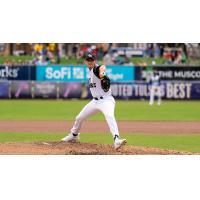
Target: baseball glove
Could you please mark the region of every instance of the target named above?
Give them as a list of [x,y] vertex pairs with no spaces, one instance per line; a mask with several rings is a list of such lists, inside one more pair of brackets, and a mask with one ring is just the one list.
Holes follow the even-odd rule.
[[110,88],[110,80],[108,76],[104,76],[101,80],[101,88],[105,91],[103,92],[108,92]]

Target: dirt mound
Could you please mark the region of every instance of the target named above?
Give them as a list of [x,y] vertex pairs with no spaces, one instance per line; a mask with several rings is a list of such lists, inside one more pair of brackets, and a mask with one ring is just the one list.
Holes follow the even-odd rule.
[[129,146],[127,145],[118,150],[114,150],[112,145],[101,144],[87,143],[62,143],[58,144],[55,142],[48,143],[44,142],[27,143],[23,143],[14,142],[10,143],[0,143],[0,154],[13,155],[188,155],[192,153],[185,152],[181,152],[173,150],[164,150],[156,148],[138,147],[133,146]]

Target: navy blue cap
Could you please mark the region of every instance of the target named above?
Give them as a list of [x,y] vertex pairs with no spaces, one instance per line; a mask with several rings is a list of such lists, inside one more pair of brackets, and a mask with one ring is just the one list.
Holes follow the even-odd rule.
[[94,60],[92,61],[96,60],[96,58],[93,54],[89,53],[86,57],[85,59],[88,61],[89,60]]

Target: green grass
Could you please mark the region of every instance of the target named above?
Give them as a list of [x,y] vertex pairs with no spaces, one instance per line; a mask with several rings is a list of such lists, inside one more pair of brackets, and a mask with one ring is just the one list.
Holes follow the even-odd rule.
[[[164,149],[168,149],[182,151],[198,153],[200,152],[200,135],[156,135],[134,134],[123,134],[122,136],[126,138],[128,142],[128,145],[140,146],[149,147],[154,147]],[[59,141],[66,134],[57,134],[35,133],[0,133],[0,142],[25,142],[48,141]],[[82,133],[80,139],[81,142],[89,142],[107,144],[112,144],[113,142],[111,135],[107,134],[90,134]]]
[[14,56],[11,55],[7,56],[0,56],[0,64],[3,64],[8,61],[11,61],[19,63],[26,62],[33,60],[34,57],[32,56],[27,55],[25,56]]
[[[80,111],[89,101],[71,100],[32,100],[0,100],[0,120],[73,120]],[[147,101],[117,101],[116,106],[116,116],[117,120],[121,120],[152,121],[156,120],[163,121],[200,121],[200,101],[164,101],[161,106],[153,105],[154,106],[149,106]],[[90,118],[92,120],[104,120],[104,116],[100,113]]]
[[[8,61],[12,61],[20,64],[21,63],[25,62],[29,62],[33,60],[34,58],[34,56],[28,55],[16,56],[10,55],[8,56],[0,56],[0,64],[3,64]],[[77,60],[76,58],[72,58],[68,59],[64,57],[61,58],[61,63],[59,64],[76,64],[74,65],[78,64],[83,63],[83,59]]]
[[134,65],[140,64],[145,62],[146,64],[151,65],[152,65],[152,61],[155,61],[157,65],[158,64],[163,64],[167,61],[166,60],[165,58],[146,58],[136,57],[132,57],[134,58],[130,58],[130,60],[133,64],[134,62]]
[[[190,134],[186,135],[160,135],[130,134],[122,134],[121,136],[127,139],[128,143],[128,145],[140,146],[149,147],[154,147],[163,149],[167,149],[183,151],[192,152],[200,152],[200,135],[194,135]],[[81,137],[81,141],[86,142],[90,142],[107,144],[111,144],[114,142],[109,134],[82,134]]]
[[41,133],[0,133],[0,142],[29,142],[46,141],[57,141],[61,139],[64,135],[65,134],[57,134]]
[[[32,60],[33,60],[34,57],[30,55],[17,56],[9,55],[7,56],[0,56],[0,64],[2,64],[7,61],[13,61],[19,63],[24,62],[28,62]],[[161,64],[165,63],[166,59],[164,58],[149,58],[133,57],[134,58],[130,58],[130,61],[134,63],[136,66],[136,64],[140,64],[145,62],[146,64],[151,65],[153,60],[154,62],[155,60],[156,64]],[[59,64],[78,64],[83,63],[83,59],[77,60],[77,59],[73,57],[69,59],[70,58],[62,57],[61,59],[61,63]],[[200,64],[200,59],[189,58],[187,61],[188,64]],[[99,62],[101,63],[102,61],[100,60]]]
[[[0,120],[73,120],[83,107],[89,101],[71,100],[72,101],[56,100],[0,100]],[[117,120],[141,120],[152,121],[156,120],[165,121],[200,121],[200,101],[164,101],[161,106],[154,105],[153,107],[149,106],[147,101],[117,101],[116,108],[116,116]],[[127,138],[129,146],[130,145],[151,147],[155,147],[165,149],[171,149],[192,152],[200,152],[200,135],[193,135],[189,133],[186,135],[162,135],[128,134],[124,134],[123,137]],[[0,142],[22,142],[45,141],[58,141],[66,134],[62,133],[58,134],[40,133],[0,133]],[[81,142],[90,142],[112,144],[112,138],[110,134],[81,134]],[[103,114],[98,114],[90,119],[95,120],[104,120]]]

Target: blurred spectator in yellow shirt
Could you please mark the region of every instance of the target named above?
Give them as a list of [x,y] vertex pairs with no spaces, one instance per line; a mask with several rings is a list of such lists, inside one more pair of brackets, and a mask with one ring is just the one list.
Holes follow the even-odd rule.
[[35,55],[40,55],[42,53],[43,45],[38,43],[39,44],[35,44],[34,47]]
[[52,52],[56,51],[55,50],[55,46],[56,47],[55,43],[50,43],[48,46],[48,50]]

